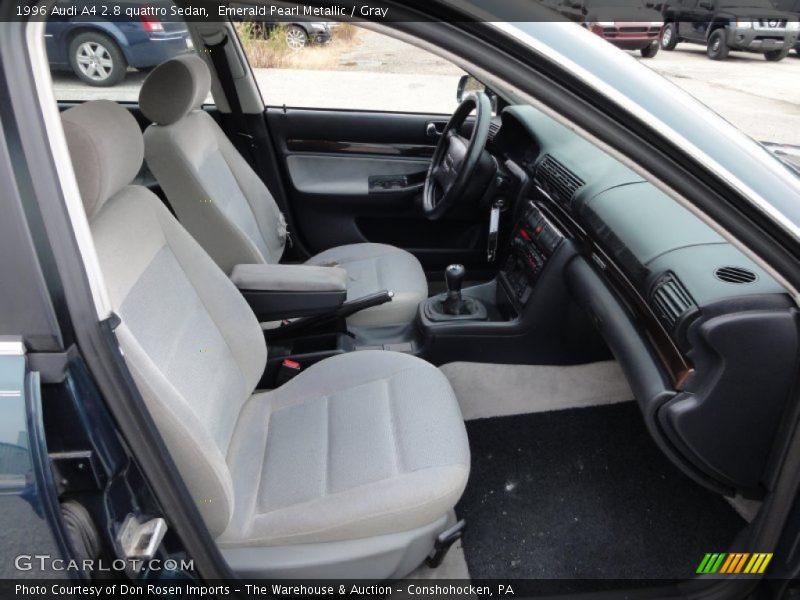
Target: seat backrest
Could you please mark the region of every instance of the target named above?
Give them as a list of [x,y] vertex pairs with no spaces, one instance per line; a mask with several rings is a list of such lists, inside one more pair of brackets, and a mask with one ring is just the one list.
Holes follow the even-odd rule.
[[175,219],[157,197],[144,187],[130,185],[143,161],[143,141],[137,122],[123,107],[108,101],[94,101],[68,109],[61,118],[100,264],[114,311],[122,320],[115,332],[129,368],[170,452],[211,532],[216,536],[227,527],[233,508],[233,488],[225,457],[241,408],[253,391],[263,373],[266,361],[266,346],[258,321],[234,285]]
[[141,88],[139,100],[141,111],[153,123],[145,132],[145,159],[183,225],[228,275],[236,264],[261,263],[277,263],[282,255],[286,238],[285,220],[268,189],[209,114],[202,110],[202,105],[210,90],[210,73],[204,61],[193,53],[165,61],[149,74]]

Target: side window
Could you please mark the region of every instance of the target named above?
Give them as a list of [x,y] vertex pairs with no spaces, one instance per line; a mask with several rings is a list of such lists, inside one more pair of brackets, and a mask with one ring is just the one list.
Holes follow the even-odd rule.
[[457,106],[456,96],[459,78],[466,73],[462,69],[426,50],[377,32],[348,23],[309,22],[286,23],[241,22],[235,25],[266,104],[272,106],[405,112],[439,114],[451,114]]
[[[100,99],[137,102],[140,87],[148,71],[164,61],[181,54],[194,51],[192,39],[185,23],[169,15],[172,1],[164,0],[141,4],[121,2],[104,4],[90,1],[58,0],[55,6],[70,14],[55,14],[49,18],[45,28],[46,48],[51,70],[56,98],[60,101],[82,101]],[[84,5],[97,13],[89,20],[80,13]]]

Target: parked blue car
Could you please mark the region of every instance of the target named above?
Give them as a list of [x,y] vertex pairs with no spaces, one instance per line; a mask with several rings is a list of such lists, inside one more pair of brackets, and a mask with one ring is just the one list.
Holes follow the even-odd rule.
[[[112,86],[122,81],[129,66],[141,70],[147,70],[172,57],[193,50],[193,45],[189,32],[183,22],[162,21],[152,17],[142,16],[125,17],[125,8],[145,6],[139,2],[120,1],[115,3],[108,3],[107,7],[120,6],[122,16],[109,20],[102,20],[102,15],[80,17],[82,2],[58,1],[66,7],[76,7],[75,16],[54,16],[48,21],[46,29],[47,54],[52,68],[57,69],[71,70],[83,81],[92,86]],[[148,6],[160,5],[171,6],[171,1],[149,2]]]

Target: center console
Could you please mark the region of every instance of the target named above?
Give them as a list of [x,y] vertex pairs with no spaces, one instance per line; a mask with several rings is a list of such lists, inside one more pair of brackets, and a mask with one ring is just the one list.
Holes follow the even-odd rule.
[[444,273],[448,289],[447,295],[435,296],[422,304],[421,313],[426,322],[441,323],[488,321],[507,321],[519,316],[525,309],[548,261],[553,255],[564,238],[558,230],[533,203],[526,203],[527,208],[511,229],[511,237],[504,266],[498,276],[494,297],[488,296],[485,286],[477,286],[461,291],[461,282],[466,274],[462,265],[450,265]]
[[577,254],[575,246],[564,236],[547,214],[531,201],[525,199],[520,203],[514,225],[504,230],[505,246],[498,254],[502,266],[497,276],[488,282],[458,290],[447,277],[448,294],[435,296],[422,303],[418,314],[417,325],[423,344],[423,355],[434,364],[455,361],[523,362],[533,364],[547,364],[558,360],[561,354],[567,354],[567,347],[577,342],[562,333],[570,328],[564,323],[571,318],[572,307],[563,274],[566,264]]
[[566,266],[577,254],[575,244],[564,237],[548,216],[532,202],[525,200],[518,205],[513,226],[503,228],[499,256],[501,268],[496,277],[488,282],[461,288],[468,275],[463,265],[450,265],[443,275],[448,291],[421,302],[415,322],[409,325],[366,328],[347,326],[345,322],[346,313],[322,326],[295,331],[295,322],[286,322],[279,329],[265,331],[270,349],[268,367],[262,382],[262,387],[274,387],[315,362],[333,355],[361,350],[391,350],[419,355],[435,364],[458,361],[558,364],[561,355],[569,356],[573,345],[584,343],[568,336],[572,306],[563,273]]

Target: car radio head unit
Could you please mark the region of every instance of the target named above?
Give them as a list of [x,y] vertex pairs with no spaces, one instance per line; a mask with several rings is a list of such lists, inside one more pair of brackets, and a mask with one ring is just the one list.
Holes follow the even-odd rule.
[[557,248],[563,239],[563,235],[553,226],[536,206],[532,202],[530,208],[513,228],[509,255],[503,270],[504,278],[510,293],[522,307],[526,304],[539,277],[547,261]]

